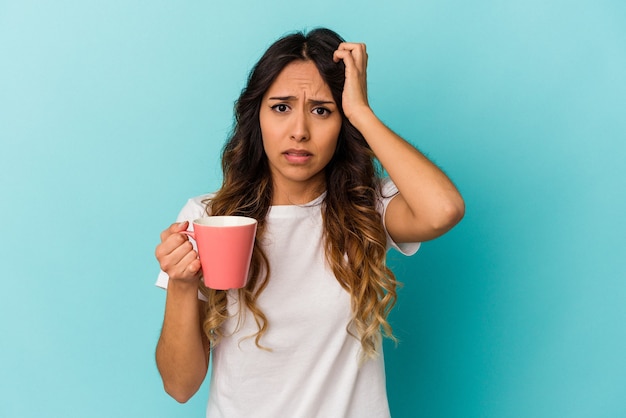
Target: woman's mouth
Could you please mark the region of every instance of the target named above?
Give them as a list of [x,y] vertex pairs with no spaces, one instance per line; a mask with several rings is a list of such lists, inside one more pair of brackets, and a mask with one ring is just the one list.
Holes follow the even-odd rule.
[[293,150],[288,150],[282,153],[286,159],[289,163],[298,164],[306,163],[313,155],[309,152],[304,150],[295,150],[291,149]]

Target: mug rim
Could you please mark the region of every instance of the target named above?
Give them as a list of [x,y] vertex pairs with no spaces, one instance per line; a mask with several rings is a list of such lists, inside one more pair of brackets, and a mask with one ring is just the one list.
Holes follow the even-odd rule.
[[199,218],[195,219],[193,222],[194,225],[214,227],[229,227],[248,226],[257,224],[259,222],[255,219],[250,217],[233,215],[227,215],[223,216],[220,215],[216,216],[206,216]]

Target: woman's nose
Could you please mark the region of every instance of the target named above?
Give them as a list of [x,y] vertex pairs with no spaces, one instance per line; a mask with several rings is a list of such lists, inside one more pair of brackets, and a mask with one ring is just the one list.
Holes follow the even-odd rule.
[[309,123],[307,116],[304,111],[300,112],[294,112],[293,118],[293,122],[291,135],[291,139],[300,142],[307,141],[310,137],[308,122]]

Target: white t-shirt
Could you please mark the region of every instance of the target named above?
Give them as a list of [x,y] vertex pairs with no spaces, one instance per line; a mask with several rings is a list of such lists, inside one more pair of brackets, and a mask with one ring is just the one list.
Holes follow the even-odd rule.
[[[249,311],[239,323],[237,290],[229,290],[229,312],[231,316],[224,324],[225,336],[212,352],[212,372],[206,417],[213,418],[287,417],[294,418],[332,417],[377,418],[389,417],[382,347],[379,347],[380,356],[359,366],[360,342],[345,330],[351,319],[350,296],[339,284],[327,265],[322,240],[322,195],[308,204],[299,206],[272,206],[268,214],[266,230],[262,244],[269,260],[271,276],[257,303],[268,319],[269,327],[259,343],[272,351],[258,349],[253,338],[245,338],[257,332],[257,325]],[[206,195],[188,200],[177,221],[192,220],[207,215],[202,201],[212,196]],[[382,214],[398,189],[387,178],[383,184],[379,209]],[[407,255],[415,254],[420,243],[396,245],[388,236],[388,248],[393,247]],[[167,275],[162,271],[156,284],[161,287],[167,287]]]

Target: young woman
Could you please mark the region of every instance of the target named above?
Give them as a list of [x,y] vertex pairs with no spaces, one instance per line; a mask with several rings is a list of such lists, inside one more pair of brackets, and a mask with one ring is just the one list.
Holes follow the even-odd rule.
[[[177,221],[162,233],[156,253],[162,271],[156,284],[167,288],[164,324],[155,354],[166,392],[182,403],[194,395],[206,376],[210,353],[213,361],[207,417],[389,417],[380,334],[392,335],[386,316],[395,302],[397,281],[385,264],[386,251],[392,246],[406,255],[416,253],[420,242],[436,238],[453,227],[464,215],[464,201],[448,177],[410,144],[383,125],[368,105],[366,76],[367,58],[365,44],[347,43],[331,30],[317,29],[307,34],[297,33],[281,38],[268,49],[253,69],[235,108],[236,126],[222,153],[223,183],[218,192],[188,200]],[[244,290],[217,291],[205,288],[200,278],[200,261],[191,243],[183,233],[193,219],[209,215],[243,215],[259,220],[249,282]],[[388,173],[388,178],[380,179],[374,157]]]

